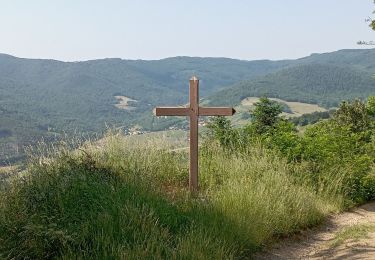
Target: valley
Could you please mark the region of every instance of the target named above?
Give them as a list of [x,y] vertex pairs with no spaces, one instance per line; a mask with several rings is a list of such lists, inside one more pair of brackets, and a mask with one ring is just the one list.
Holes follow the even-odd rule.
[[237,106],[238,112],[234,120],[243,125],[249,118],[248,109],[243,100],[249,97],[258,97],[265,96],[276,99],[294,112],[286,111],[285,116],[289,117],[335,107],[344,99],[365,98],[375,92],[375,84],[371,77],[375,66],[375,49],[366,50],[343,50],[331,53],[315,54],[301,59],[274,61],[267,60],[249,61],[221,58],[178,57],[156,60],[135,60],[107,59],[76,62],[64,62],[53,60],[23,59],[0,53],[0,163],[4,165],[24,159],[24,146],[34,145],[42,139],[48,142],[59,140],[66,134],[83,136],[100,135],[110,128],[121,128],[127,133],[138,133],[151,132],[169,129],[186,129],[186,122],[183,117],[155,118],[151,112],[155,106],[186,104],[188,94],[186,85],[189,78],[195,73],[201,80],[200,93],[206,106]]
[[267,259],[375,259],[375,44],[375,0],[361,1],[111,1],[12,1],[1,2],[0,16],[0,260],[37,259],[186,260]]

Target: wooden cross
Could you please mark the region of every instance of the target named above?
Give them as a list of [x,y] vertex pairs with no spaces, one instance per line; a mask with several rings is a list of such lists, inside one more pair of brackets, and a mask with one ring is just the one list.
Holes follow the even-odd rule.
[[189,116],[190,120],[190,167],[189,186],[191,191],[198,191],[198,116],[232,116],[235,112],[234,108],[226,107],[199,107],[199,81],[194,75],[190,80],[190,102],[189,107],[156,107],[153,113],[157,116]]

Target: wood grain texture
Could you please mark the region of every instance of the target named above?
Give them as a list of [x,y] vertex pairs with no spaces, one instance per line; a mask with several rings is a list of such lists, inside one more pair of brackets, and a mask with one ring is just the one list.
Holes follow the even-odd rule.
[[199,116],[231,116],[236,112],[233,108],[227,107],[199,107]]
[[190,80],[189,84],[190,100],[189,107],[186,108],[182,107],[156,107],[154,110],[154,114],[157,116],[189,116],[190,124],[190,160],[189,183],[189,187],[192,193],[198,191],[198,170],[199,166],[198,157],[198,120],[199,116],[230,116],[234,114],[235,110],[229,107],[199,107],[199,81],[194,75]]
[[198,190],[198,166],[199,168],[198,161],[198,125],[199,107],[198,103],[199,99],[199,80],[194,76],[190,81],[190,174],[189,178],[190,190],[193,192]]
[[189,114],[190,109],[189,108],[185,108],[167,107],[158,107],[154,109],[154,114],[157,116],[188,116]]

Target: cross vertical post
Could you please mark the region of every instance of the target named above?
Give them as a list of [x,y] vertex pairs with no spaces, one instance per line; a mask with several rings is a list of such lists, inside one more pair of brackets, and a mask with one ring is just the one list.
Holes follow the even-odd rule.
[[156,107],[153,113],[157,116],[189,116],[190,126],[190,158],[189,185],[191,192],[198,191],[198,128],[198,120],[199,116],[230,116],[234,114],[235,110],[229,107],[199,107],[199,80],[194,76],[190,79],[189,90],[190,98],[190,102],[189,107]]
[[198,187],[198,129],[198,124],[199,108],[198,104],[199,100],[199,81],[195,76],[190,79],[190,138],[190,164],[189,181],[189,185],[192,192],[197,191]]

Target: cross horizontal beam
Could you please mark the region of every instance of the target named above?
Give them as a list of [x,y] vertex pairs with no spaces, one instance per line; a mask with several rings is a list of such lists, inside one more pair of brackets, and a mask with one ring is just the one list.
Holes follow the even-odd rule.
[[189,114],[189,108],[185,108],[167,107],[156,107],[154,110],[154,114],[157,116],[188,116]]
[[231,116],[236,112],[235,109],[227,107],[199,107],[199,115],[202,116]]
[[[198,110],[198,115],[201,116],[231,116],[236,112],[233,108],[223,107],[199,107]],[[189,116],[189,114],[194,112],[189,108],[164,107],[159,107],[155,108],[154,113],[157,116]]]

